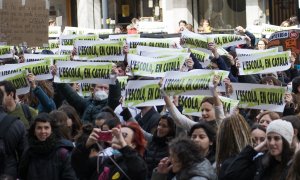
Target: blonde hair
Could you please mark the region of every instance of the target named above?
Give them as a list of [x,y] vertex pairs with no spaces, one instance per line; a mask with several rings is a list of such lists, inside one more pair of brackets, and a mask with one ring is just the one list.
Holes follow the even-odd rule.
[[244,117],[239,114],[233,114],[222,121],[218,129],[217,135],[216,146],[216,158],[217,172],[219,173],[220,168],[222,163],[227,159],[240,153],[242,149],[248,145],[252,145],[253,143],[251,137],[251,131],[249,126],[244,118]]

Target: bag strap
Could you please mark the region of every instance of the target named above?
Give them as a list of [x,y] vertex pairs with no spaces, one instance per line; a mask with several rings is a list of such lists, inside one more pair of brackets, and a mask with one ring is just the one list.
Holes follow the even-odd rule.
[[0,123],[0,138],[3,138],[5,135],[7,131],[10,127],[17,119],[16,117],[7,115],[5,116],[4,117]]
[[21,104],[22,109],[26,119],[27,119],[30,125],[32,118],[32,117],[29,106],[25,104]]

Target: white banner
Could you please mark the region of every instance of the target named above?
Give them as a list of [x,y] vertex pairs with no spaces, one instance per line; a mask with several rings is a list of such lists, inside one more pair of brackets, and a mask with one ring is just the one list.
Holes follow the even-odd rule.
[[32,62],[46,60],[63,61],[68,61],[70,60],[70,56],[68,55],[59,55],[43,54],[24,54],[25,63],[26,62]]
[[12,51],[11,50],[11,46],[0,46],[0,59],[13,58],[14,57]]
[[102,83],[107,84],[111,84],[113,83],[110,77],[111,72],[112,68],[112,63],[108,63],[88,62],[80,62],[72,61],[72,63],[69,62],[71,61],[57,61],[56,64],[57,68],[57,72],[55,77],[54,78],[54,82],[61,83],[90,83],[97,84]]
[[184,53],[186,54],[172,56],[164,58],[154,58],[146,57],[135,55],[128,54],[127,56],[128,62],[128,66],[129,66],[131,70],[131,74],[128,75],[132,75],[137,76],[160,77],[164,77],[164,76],[167,71],[178,71],[183,65],[185,61],[189,56],[189,53]]
[[133,49],[137,48],[138,45],[145,46],[155,47],[166,48],[171,48],[176,47],[176,44],[173,39],[157,38],[127,38],[127,40],[126,41],[129,48],[129,49]]
[[246,49],[236,48],[235,50],[238,58],[245,56],[257,55],[266,54],[272,53],[276,53],[278,52],[278,48],[276,48],[278,47],[264,50]]
[[282,52],[272,53],[267,54],[248,56],[239,57],[240,65],[239,70],[239,74],[242,75],[256,74],[263,73],[271,73],[279,71],[283,71],[288,69],[291,67],[290,58],[290,51],[286,51]]
[[126,107],[135,107],[150,106],[154,106],[165,105],[165,102],[162,97],[159,85],[159,80],[137,80],[133,81],[129,81],[125,89],[124,103],[123,105]]
[[50,66],[53,64],[51,60],[41,60],[43,61],[30,62],[26,63],[14,64],[5,64],[4,66],[0,66],[0,72],[2,76],[3,76],[18,72],[25,70],[26,70],[30,73],[32,73],[36,76],[36,80],[43,80],[52,79],[53,76],[52,75],[50,71]]
[[4,81],[5,80],[12,82],[12,83],[16,89],[16,95],[19,95],[28,93],[30,90],[29,84],[27,78],[27,71],[23,70],[25,71],[22,71],[14,73],[8,75],[0,76],[0,81]]
[[160,52],[172,52],[187,53],[188,51],[188,49],[186,48],[182,49],[172,48],[162,48],[158,47],[142,46],[138,45],[136,48],[137,54],[142,56],[146,56],[143,54],[148,53],[153,52],[151,53]]
[[239,108],[259,109],[273,111],[279,112],[283,112],[285,105],[284,101],[285,87],[258,84],[238,83],[232,83],[233,90],[234,90],[232,95],[231,98],[234,99],[239,100]]
[[75,42],[75,46],[77,54],[75,55],[77,55],[76,59],[91,59],[102,56],[123,56],[123,50],[124,42],[116,41],[80,41],[80,40]]
[[212,82],[214,75],[218,75],[221,76],[221,82],[223,82],[224,78],[228,77],[229,72],[227,71],[215,70],[206,70],[202,69],[200,70],[194,70],[187,72],[178,72],[170,71],[172,72],[167,72],[164,78],[162,88],[167,94],[171,96],[176,95],[212,95],[212,93],[209,86],[213,86]]
[[51,38],[58,38],[61,34],[62,33],[61,30],[61,26],[49,26],[48,31],[48,37]]
[[[179,106],[180,104],[183,108],[183,109],[182,113],[188,115],[196,116],[201,117],[201,103],[204,98],[209,96],[197,95],[193,96],[183,95],[184,96],[179,96]],[[224,112],[227,114],[232,114],[237,107],[239,102],[238,100],[235,100],[221,96],[219,96],[223,104]]]

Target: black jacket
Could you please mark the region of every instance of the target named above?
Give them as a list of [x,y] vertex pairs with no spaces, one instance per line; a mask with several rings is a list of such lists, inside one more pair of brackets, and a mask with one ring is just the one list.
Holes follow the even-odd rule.
[[160,115],[153,107],[142,117],[140,112],[135,118],[138,123],[142,128],[144,130],[149,133],[152,133],[157,125],[160,117]]
[[148,178],[150,179],[153,169],[157,167],[161,159],[165,157],[168,157],[169,153],[168,152],[168,138],[166,137],[162,137],[162,138],[155,136],[153,136],[153,138],[151,142],[149,144],[147,149],[145,153],[145,160],[147,164],[148,170]]
[[33,151],[33,150],[29,142],[29,148],[25,152],[21,160],[20,167],[20,180],[42,180],[40,179],[47,180],[76,180],[77,178],[75,172],[71,166],[71,160],[70,151],[73,147],[68,145],[62,140],[57,140],[54,144],[56,145],[48,153],[41,153]]
[[107,105],[111,108],[114,109],[119,105],[119,101],[121,96],[121,91],[120,86],[118,82],[116,82],[116,85],[109,85],[109,92],[108,99],[100,101],[95,100],[91,98],[84,98],[78,95],[68,84],[62,83],[56,84],[56,87],[59,92],[63,94],[69,104],[73,106],[80,115],[81,113],[81,118],[84,123],[89,123],[87,122],[93,123],[93,122],[96,118],[97,114],[101,111],[103,107]]
[[120,157],[114,158],[112,155],[111,158],[113,158],[120,168],[117,167],[109,157],[105,156],[96,157],[90,158],[89,157],[90,150],[83,145],[79,145],[73,150],[72,157],[72,165],[77,175],[80,180],[98,180],[99,176],[107,177],[107,179],[124,180],[128,180],[123,172],[127,174],[131,180],[146,180],[147,170],[146,164],[143,159],[139,156],[137,152],[128,146],[125,147],[119,150],[122,154]]
[[259,154],[250,146],[246,146],[241,152],[233,161],[228,167],[225,174],[226,179],[234,179],[253,180],[257,180],[272,179],[272,176],[273,178],[275,174],[277,174],[276,178],[277,177],[281,180],[285,180],[290,166],[290,163],[286,164],[284,168],[280,170],[276,169],[278,167],[279,163],[274,159],[270,159],[269,166],[263,165],[263,160],[264,162],[269,155],[265,154]]
[[[4,174],[11,176],[15,178],[16,178],[18,173],[17,171],[20,157],[22,156],[24,149],[26,149],[28,145],[26,137],[26,130],[24,124],[18,119],[12,124],[11,125],[7,131],[4,137],[4,141],[6,154],[4,168]],[[6,114],[0,108],[0,122],[1,122]]]

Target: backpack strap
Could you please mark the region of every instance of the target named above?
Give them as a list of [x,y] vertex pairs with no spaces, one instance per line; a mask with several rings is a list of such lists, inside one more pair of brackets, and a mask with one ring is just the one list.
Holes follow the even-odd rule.
[[7,115],[5,116],[4,117],[0,123],[0,138],[3,138],[5,135],[7,131],[10,127],[17,119],[16,117]]
[[32,118],[31,112],[29,106],[25,104],[21,104],[22,109],[26,119],[27,119],[30,125]]

